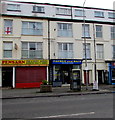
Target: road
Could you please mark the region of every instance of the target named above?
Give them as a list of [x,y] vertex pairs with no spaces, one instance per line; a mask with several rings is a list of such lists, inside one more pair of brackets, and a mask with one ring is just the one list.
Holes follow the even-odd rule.
[[46,97],[32,98],[14,99],[7,99],[3,100],[3,118],[23,118],[21,119],[28,118],[68,118],[113,118],[113,95],[111,94],[96,94],[94,95],[82,95],[72,96],[54,97]]

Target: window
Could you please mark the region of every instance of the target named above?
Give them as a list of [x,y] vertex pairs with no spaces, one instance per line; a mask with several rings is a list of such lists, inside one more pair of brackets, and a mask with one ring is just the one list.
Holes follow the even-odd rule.
[[102,26],[100,25],[96,25],[96,37],[98,38],[102,38]]
[[71,13],[71,9],[65,8],[56,8],[56,14],[59,15],[69,15],[70,17]]
[[103,44],[97,44],[97,59],[103,59],[104,57],[104,48]]
[[4,34],[12,34],[12,20],[4,20]]
[[11,42],[4,42],[3,45],[3,57],[6,58],[12,58],[12,49],[13,47]]
[[111,39],[115,39],[115,27],[111,27]]
[[89,25],[87,24],[84,25],[83,23],[82,28],[82,36],[85,37],[90,37]]
[[95,11],[94,13],[95,17],[104,17],[104,12],[99,11]]
[[115,20],[115,13],[111,12],[108,13],[108,18],[114,18]]
[[61,37],[72,37],[72,24],[64,23],[58,23],[58,36]]
[[[85,54],[86,52],[86,58],[88,59],[92,58],[91,57],[90,44],[91,43],[89,43],[84,44],[83,42],[83,58],[85,58]],[[85,52],[85,47],[86,47],[86,51]],[[86,45],[87,46],[85,46],[85,45]]]
[[20,11],[20,5],[18,4],[8,4],[7,9],[9,11]]
[[115,45],[113,45],[113,59],[115,59]]
[[85,16],[85,11],[81,10],[75,10],[75,16],[77,17],[81,17]]
[[39,6],[33,6],[33,12],[44,13],[45,13],[44,8],[45,7]]
[[61,59],[69,58],[73,58],[73,43],[58,43],[58,58]]
[[42,43],[30,42],[22,42],[22,58],[43,58],[43,52],[42,47]]
[[43,35],[43,27],[41,22],[22,22],[22,34],[25,35]]

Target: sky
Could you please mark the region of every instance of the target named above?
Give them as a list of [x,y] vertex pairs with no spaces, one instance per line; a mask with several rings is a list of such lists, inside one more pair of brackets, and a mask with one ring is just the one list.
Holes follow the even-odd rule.
[[[85,0],[13,0],[16,1],[22,1],[31,2],[46,3],[58,4],[67,5],[79,6],[83,6],[83,4]],[[115,0],[86,0],[85,5],[85,7],[89,7],[100,8],[109,9],[113,9],[113,4]]]

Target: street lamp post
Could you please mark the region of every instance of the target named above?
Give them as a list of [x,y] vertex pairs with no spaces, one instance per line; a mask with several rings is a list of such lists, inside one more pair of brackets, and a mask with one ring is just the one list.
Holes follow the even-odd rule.
[[98,89],[97,76],[96,72],[97,70],[96,62],[97,64],[96,57],[96,48],[95,35],[95,27],[93,23],[93,30],[94,44],[94,79],[95,77],[93,84],[93,91],[97,91]]
[[86,1],[87,0],[84,0],[83,7],[83,23],[84,33],[82,34],[84,34],[83,38],[84,36],[84,40],[85,54],[85,69],[86,75],[85,73],[86,85],[86,90],[88,90],[88,72],[87,59],[87,52],[86,48],[87,42],[86,44],[86,39],[85,26],[85,12],[84,8]]

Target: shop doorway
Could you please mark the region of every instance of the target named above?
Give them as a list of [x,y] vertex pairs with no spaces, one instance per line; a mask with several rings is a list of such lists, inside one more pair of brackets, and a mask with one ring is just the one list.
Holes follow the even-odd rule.
[[13,77],[13,68],[11,67],[3,67],[2,70],[2,87],[12,87]]
[[72,70],[70,65],[62,65],[61,67],[62,75],[61,73],[62,77],[62,84],[70,84],[71,76]]
[[104,75],[104,71],[102,70],[98,70],[98,83],[100,84],[104,84],[105,82]]
[[89,84],[89,71],[86,72],[86,70],[84,70],[84,82],[85,86],[87,84]]

